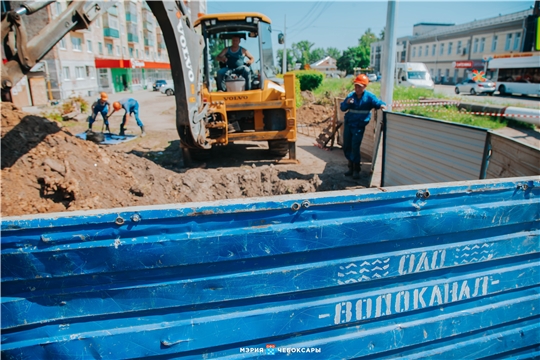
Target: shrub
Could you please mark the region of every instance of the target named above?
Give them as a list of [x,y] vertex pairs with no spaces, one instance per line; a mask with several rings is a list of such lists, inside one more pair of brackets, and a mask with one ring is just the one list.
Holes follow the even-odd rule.
[[326,76],[321,72],[314,70],[295,70],[293,72],[299,80],[300,84],[300,91],[310,90],[311,91],[315,89],[320,86]]
[[41,115],[41,116],[53,121],[62,122],[63,120],[62,116],[58,111],[54,110],[50,111],[52,112],[43,112]]

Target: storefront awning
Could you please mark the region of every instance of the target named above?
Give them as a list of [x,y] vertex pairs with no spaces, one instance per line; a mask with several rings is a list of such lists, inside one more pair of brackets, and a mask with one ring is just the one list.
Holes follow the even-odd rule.
[[170,64],[162,62],[151,62],[135,60],[125,59],[113,59],[95,58],[95,68],[134,68],[157,69],[170,69]]

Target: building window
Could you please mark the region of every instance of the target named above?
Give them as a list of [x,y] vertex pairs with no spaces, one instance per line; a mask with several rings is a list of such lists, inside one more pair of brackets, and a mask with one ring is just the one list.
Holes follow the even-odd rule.
[[448,53],[446,54],[450,55],[452,52],[452,50],[453,42],[449,42],[448,45]]
[[483,53],[484,52],[485,42],[485,38],[481,38],[480,43],[480,53]]
[[461,55],[462,51],[462,41],[458,41],[457,48],[457,54],[460,55]]
[[470,40],[467,40],[465,47],[463,49],[463,53],[464,55],[469,53],[470,44]]
[[473,52],[476,53],[478,52],[478,46],[479,40],[477,37],[474,41]]
[[71,39],[72,43],[73,51],[82,51],[82,40],[81,38],[72,36]]
[[136,49],[136,58],[139,59],[139,51],[140,50]]
[[126,56],[127,56],[127,51],[125,46],[123,46],[123,55]]
[[87,50],[90,54],[93,51],[92,46],[92,42],[91,40],[87,40]]
[[75,70],[76,79],[84,79],[85,71],[84,67],[82,66],[77,66],[76,65]]
[[440,51],[439,55],[443,55],[444,53],[444,43],[441,43],[440,46]]
[[492,42],[491,52],[492,51],[496,51],[497,47],[498,37],[497,35],[494,35]]
[[145,51],[145,56],[146,54],[145,58],[147,59],[151,59],[150,58],[149,50],[147,49]]
[[94,67],[92,66],[88,66],[84,67],[86,68],[86,76],[89,78],[94,79],[95,75],[93,74],[95,74]]
[[103,46],[102,42],[98,42],[98,48],[99,54],[103,55]]
[[432,47],[432,56],[435,56],[436,54],[436,44],[433,44]]
[[120,56],[120,47],[118,44],[116,47],[116,55],[119,56]]
[[70,71],[69,67],[63,67],[63,70],[64,80],[70,80]]
[[53,17],[55,17],[59,16],[62,12],[63,8],[62,10],[62,3],[58,1],[56,2],[55,3],[55,7],[54,5],[55,10],[54,13],[55,11],[55,16]]
[[113,44],[111,43],[106,43],[107,51],[108,55],[113,55]]
[[429,56],[429,45],[426,45],[425,48],[425,55],[426,57]]
[[416,47],[413,47],[411,57],[415,57],[416,55]]
[[521,33],[515,33],[514,43],[513,50],[515,51],[519,49],[520,45],[520,41]]
[[64,49],[65,51],[66,47],[66,42],[64,38],[62,38],[59,43],[59,45],[60,49]]
[[133,54],[134,50],[132,47],[129,47],[129,54],[130,58],[133,58]]
[[512,36],[512,34],[507,34],[506,37],[505,47],[504,49],[505,51],[509,51],[511,46]]
[[422,46],[419,46],[418,53],[418,57],[421,57],[422,55]]

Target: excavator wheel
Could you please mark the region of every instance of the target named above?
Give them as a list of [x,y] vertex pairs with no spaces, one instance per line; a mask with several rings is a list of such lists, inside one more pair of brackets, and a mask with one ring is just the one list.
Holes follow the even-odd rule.
[[269,149],[271,154],[279,156],[286,156],[289,150],[289,144],[287,140],[285,139],[281,139],[279,140],[269,140],[268,143]]

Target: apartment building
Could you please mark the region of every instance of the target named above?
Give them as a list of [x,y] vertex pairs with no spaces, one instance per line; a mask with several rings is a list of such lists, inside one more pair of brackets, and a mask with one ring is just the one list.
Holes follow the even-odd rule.
[[[397,62],[420,62],[425,63],[433,79],[438,83],[455,84],[466,78],[470,77],[474,70],[484,70],[486,62],[495,55],[522,52],[532,51],[533,36],[535,32],[536,18],[532,9],[458,25],[450,24],[424,23],[415,24],[413,28],[413,36],[398,38],[397,42],[398,46]],[[371,44],[371,66],[380,71],[380,60],[383,56],[383,41]]]
[[[171,79],[170,64],[162,32],[156,19],[145,1],[139,0],[128,0],[124,1],[112,1],[113,5],[86,30],[71,31],[36,65],[28,75],[29,79],[43,79],[44,84],[32,90],[32,82],[25,77],[22,82],[24,86],[17,86],[20,98],[28,97],[28,100],[22,99],[19,103],[25,105],[36,105],[33,93],[46,91],[45,100],[55,100],[64,99],[74,96],[93,96],[102,91],[113,93],[126,91],[130,92],[149,87],[156,79]],[[22,17],[29,40],[38,34],[45,25],[54,21],[67,8],[69,1],[59,0],[33,15]],[[184,1],[193,21],[199,13],[206,12],[206,0],[201,1]],[[18,8],[24,2],[20,1],[2,2],[4,11]]]

